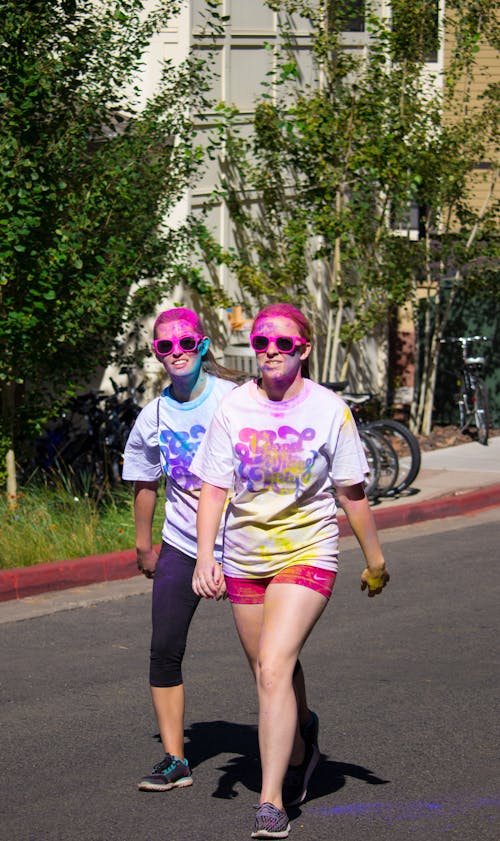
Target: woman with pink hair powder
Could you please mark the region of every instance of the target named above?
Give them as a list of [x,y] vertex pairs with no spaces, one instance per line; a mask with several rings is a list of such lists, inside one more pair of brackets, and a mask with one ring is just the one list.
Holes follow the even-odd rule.
[[313,340],[311,325],[301,312],[289,304],[273,304],[260,311],[253,323],[250,340],[261,376],[235,389],[219,406],[191,467],[203,481],[198,510],[198,553],[193,578],[194,593],[211,599],[219,593],[221,572],[213,552],[229,487],[233,489],[224,520],[222,569],[238,635],[255,675],[259,705],[259,741],[262,771],[262,788],[252,838],[287,838],[290,828],[286,807],[302,803],[306,796],[309,780],[319,760],[317,716],[307,718],[296,698],[298,655],[328,603],[337,573],[338,540],[337,501],[343,509],[364,554],[366,566],[361,576],[361,590],[367,589],[370,598],[381,593],[389,579],[373,518],[364,490],[364,478],[369,469],[351,412],[339,396],[308,379],[308,362]]

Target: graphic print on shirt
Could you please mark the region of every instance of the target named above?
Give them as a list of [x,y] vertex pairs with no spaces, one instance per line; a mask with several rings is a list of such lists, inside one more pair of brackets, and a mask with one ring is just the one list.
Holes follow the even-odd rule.
[[242,429],[239,434],[239,441],[235,446],[235,451],[239,461],[238,474],[246,483],[249,492],[256,492],[265,488],[271,489],[278,494],[289,494],[293,491],[297,497],[310,482],[312,469],[318,455],[317,451],[306,445],[316,437],[316,431],[308,426],[301,432],[288,425],[284,425],[275,430],[269,429],[259,430],[247,427]]
[[191,463],[202,439],[206,431],[205,427],[199,424],[195,424],[189,430],[181,431],[175,431],[168,428],[160,431],[159,440],[162,466],[165,474],[185,490],[200,489],[202,480],[190,472]]

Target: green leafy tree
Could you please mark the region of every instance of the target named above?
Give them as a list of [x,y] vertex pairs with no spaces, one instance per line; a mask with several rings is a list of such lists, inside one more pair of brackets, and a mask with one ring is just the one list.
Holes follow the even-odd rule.
[[[441,106],[442,117],[438,136],[426,138],[421,151],[421,179],[418,196],[421,212],[421,238],[419,242],[419,270],[414,279],[414,310],[417,340],[417,387],[412,408],[412,421],[415,428],[427,435],[431,431],[441,346],[440,342],[457,312],[469,300],[474,311],[473,301],[488,299],[493,310],[498,310],[500,289],[498,268],[500,261],[498,230],[499,118],[499,87],[497,81],[482,81],[478,58],[480,45],[488,46],[498,54],[500,43],[500,28],[495,8],[483,0],[447,0],[443,35],[449,39],[452,56],[446,71]],[[480,208],[474,207],[473,192],[482,182],[484,199]],[[492,322],[481,325],[480,332],[491,335]],[[481,96],[473,97],[474,83],[482,85]],[[478,174],[477,163],[486,164]]]
[[[198,274],[186,270],[186,229],[166,225],[166,217],[194,178],[200,166],[201,154],[194,142],[194,123],[204,106],[210,73],[205,62],[191,55],[179,66],[168,60],[162,64],[155,93],[144,102],[141,85],[145,56],[152,40],[181,9],[181,0],[95,2],[90,0],[18,0],[0,3],[2,36],[0,47],[0,332],[1,451],[8,454],[12,477],[14,453],[40,426],[57,404],[63,402],[117,351],[116,337],[150,311],[181,276],[197,286]],[[218,15],[215,2],[207,5]]]
[[[461,267],[460,280],[478,278],[479,268],[484,265],[485,237],[492,226],[492,204],[481,214],[474,213],[469,202],[468,176],[494,134],[495,110],[490,96],[479,114],[462,113],[447,121],[442,116],[456,98],[458,81],[465,68],[472,69],[478,20],[492,29],[492,16],[473,15],[463,23],[464,8],[482,4],[464,3],[454,25],[462,33],[461,46],[447,76],[444,93],[429,82],[425,59],[440,43],[434,4],[416,0],[392,0],[392,21],[368,12],[366,19],[371,47],[360,59],[347,49],[342,35],[353,3],[271,2],[281,19],[281,42],[276,51],[276,69],[258,103],[251,137],[239,130],[241,116],[232,108],[221,106],[220,132],[222,179],[218,197],[226,201],[235,229],[235,246],[221,257],[239,280],[240,289],[254,301],[284,298],[302,302],[314,319],[319,340],[315,374],[326,380],[345,376],[360,338],[377,333],[384,340],[389,314],[403,302],[414,303],[417,317],[426,309],[438,337],[442,326],[436,316],[436,283]],[[311,23],[315,77],[309,86],[301,80],[293,27],[293,14],[306,18]],[[421,240],[416,242],[406,234],[410,206],[419,207]],[[428,402],[434,385],[424,364],[420,370],[420,393]],[[415,408],[415,418],[420,429],[425,426],[423,414]],[[422,304],[421,288],[430,290]],[[434,338],[431,353],[437,353]]]
[[[414,67],[394,61],[393,33],[389,24],[372,16],[373,46],[365,60],[358,59],[343,47],[341,33],[349,14],[349,4],[282,3],[269,4],[279,12],[281,23],[281,43],[276,56],[277,69],[257,105],[252,135],[249,139],[237,130],[240,117],[233,109],[221,109],[221,133],[223,149],[221,190],[235,227],[235,248],[224,259],[235,273],[242,291],[259,302],[270,297],[300,300],[314,320],[318,339],[314,372],[323,379],[346,376],[352,352],[363,336],[374,332],[390,310],[408,297],[414,270],[412,245],[406,237],[394,237],[392,227],[399,227],[419,186],[414,171],[414,155],[421,135],[433,128],[433,115],[416,94],[420,80]],[[302,84],[291,15],[300,14],[311,23],[315,76],[311,85]]]

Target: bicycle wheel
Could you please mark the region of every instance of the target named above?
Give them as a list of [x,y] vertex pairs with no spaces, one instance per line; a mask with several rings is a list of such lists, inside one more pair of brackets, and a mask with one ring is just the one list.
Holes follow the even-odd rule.
[[488,441],[490,420],[489,415],[489,404],[487,388],[483,380],[477,378],[476,382],[474,412],[479,444],[487,445]]
[[414,482],[419,472],[421,464],[421,453],[419,444],[417,439],[403,423],[390,419],[383,419],[371,422],[370,426],[383,434],[390,442],[398,457],[398,474],[394,485],[387,495],[393,495],[403,492]]
[[358,430],[368,464],[369,468],[369,473],[365,480],[365,493],[368,498],[373,498],[377,495],[376,492],[379,476],[379,460],[377,450],[370,435],[362,428],[358,428]]
[[372,428],[370,424],[366,424],[362,429],[370,438],[376,449],[377,453],[379,470],[375,491],[375,495],[379,496],[383,496],[388,494],[394,486],[398,477],[399,467],[399,463],[398,456],[390,440],[379,431]]

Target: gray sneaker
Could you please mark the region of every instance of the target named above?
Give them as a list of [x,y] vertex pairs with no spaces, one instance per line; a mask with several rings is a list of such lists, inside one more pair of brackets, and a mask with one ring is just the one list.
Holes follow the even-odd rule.
[[289,765],[285,778],[283,786],[283,801],[285,805],[290,806],[300,805],[306,799],[309,780],[320,759],[319,747],[311,742],[305,742],[305,754],[303,762],[299,766]]
[[308,722],[304,725],[300,727],[300,733],[306,744],[310,743],[314,745],[318,746],[319,726],[319,720],[317,715],[314,711],[310,711],[310,717]]
[[287,838],[290,830],[290,826],[286,812],[280,810],[271,803],[265,802],[257,807],[255,818],[254,830],[251,835],[252,838],[265,838],[276,839]]
[[177,787],[184,787],[192,785],[192,776],[186,759],[180,759],[167,753],[163,760],[153,767],[151,774],[143,778],[138,784],[138,789],[144,791],[165,791]]

